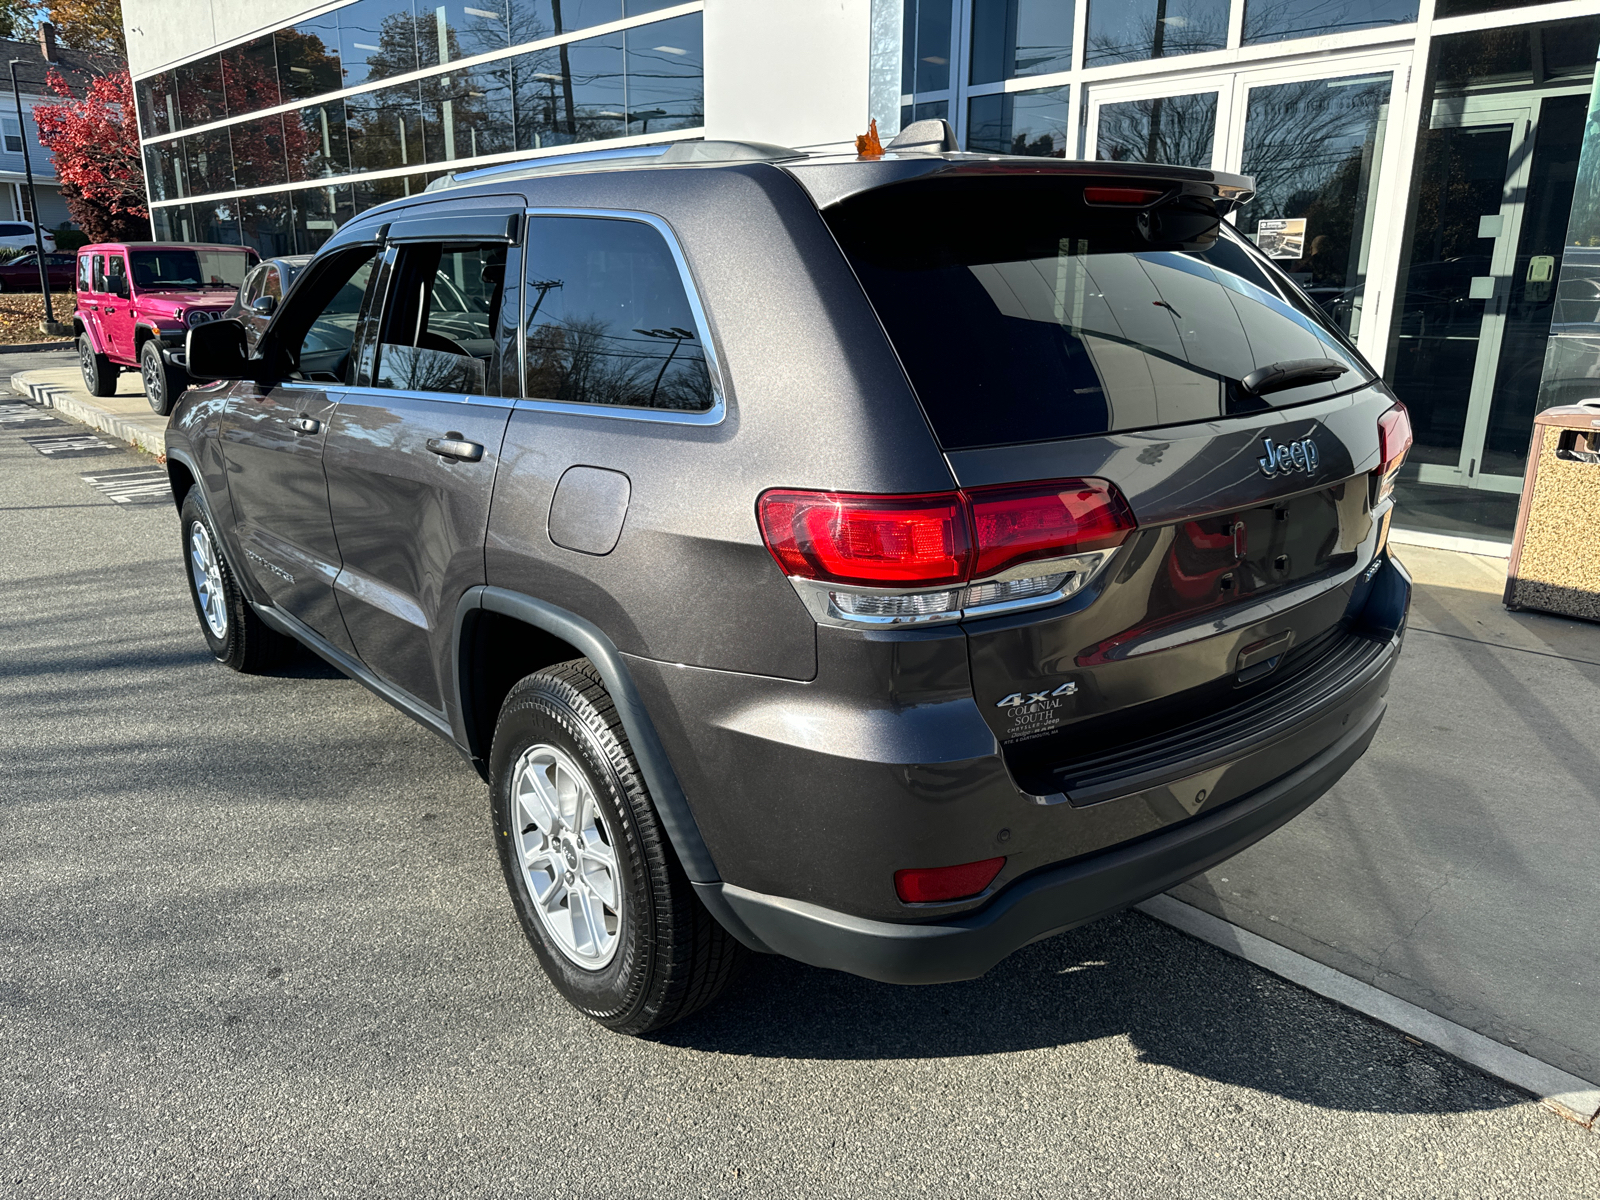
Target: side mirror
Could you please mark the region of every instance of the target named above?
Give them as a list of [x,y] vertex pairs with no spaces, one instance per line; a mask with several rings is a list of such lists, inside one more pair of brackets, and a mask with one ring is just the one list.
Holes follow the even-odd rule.
[[270,295],[263,295],[254,300],[251,305],[251,309],[256,315],[265,317],[271,315],[276,309],[276,298]]
[[124,299],[129,298],[130,293],[126,276],[109,276],[108,281],[111,294]]
[[186,337],[186,369],[192,378],[204,380],[228,380],[255,379],[261,367],[261,362],[249,358],[246,343],[246,332],[242,323],[234,319],[220,319],[189,328]]

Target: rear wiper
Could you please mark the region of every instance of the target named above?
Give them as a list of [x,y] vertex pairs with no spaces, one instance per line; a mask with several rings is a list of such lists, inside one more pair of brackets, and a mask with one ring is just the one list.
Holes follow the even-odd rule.
[[1259,396],[1310,383],[1333,381],[1350,369],[1347,365],[1327,357],[1276,362],[1251,372],[1240,380],[1241,389],[1247,394]]

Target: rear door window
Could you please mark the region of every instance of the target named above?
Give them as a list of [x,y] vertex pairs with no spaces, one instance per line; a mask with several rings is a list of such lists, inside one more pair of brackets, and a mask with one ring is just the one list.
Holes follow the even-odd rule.
[[539,215],[529,219],[523,292],[527,328],[525,396],[535,400],[693,412],[706,412],[715,405],[707,352],[677,261],[663,235],[650,224],[637,220]]
[[[1186,251],[1155,249],[1136,231],[1133,213],[1087,208],[1080,200],[1082,181],[984,179],[970,186],[885,189],[908,219],[895,220],[878,192],[838,206],[828,216],[887,330],[943,447],[951,449],[1045,440],[1182,424],[1320,399],[1368,382],[1371,373],[1337,332],[1291,304],[1260,262],[1236,241],[1229,226],[1207,249]],[[1239,381],[1262,367],[1304,359],[1333,359],[1348,369],[1336,381],[1305,384],[1261,397],[1245,393]]]
[[464,395],[498,395],[495,331],[503,291],[507,254],[506,245],[461,246],[422,244],[402,246],[397,256],[377,348],[372,386],[410,391]]
[[93,292],[100,293],[105,293],[105,255],[95,254],[92,261],[91,286]]

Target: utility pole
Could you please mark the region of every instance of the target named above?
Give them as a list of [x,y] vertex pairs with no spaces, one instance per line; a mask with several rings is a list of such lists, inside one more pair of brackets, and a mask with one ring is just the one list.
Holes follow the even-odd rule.
[[11,59],[9,65],[25,169],[26,186],[35,239],[38,264],[44,308],[44,332],[53,334],[55,323],[41,228],[39,223],[37,201],[29,151],[27,128],[24,120],[17,77],[17,65],[20,60]]

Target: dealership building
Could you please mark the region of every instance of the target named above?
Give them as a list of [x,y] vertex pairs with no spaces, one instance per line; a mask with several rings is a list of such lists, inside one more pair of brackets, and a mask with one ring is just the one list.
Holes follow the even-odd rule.
[[1413,540],[1484,549],[1509,542],[1535,412],[1600,393],[1600,113],[1591,121],[1600,0],[1531,4],[1492,0],[618,0],[365,0],[309,6],[302,0],[123,0],[156,237],[250,244],[265,255],[311,252],[356,212],[418,191],[454,167],[702,136],[756,140],[803,148],[848,148],[873,118],[885,140],[912,119],[946,118],[967,151],[1185,164],[1253,175],[1259,194],[1236,220],[1354,339],[1410,408],[1417,438],[1402,486],[1401,522]]

